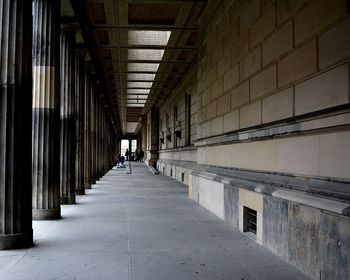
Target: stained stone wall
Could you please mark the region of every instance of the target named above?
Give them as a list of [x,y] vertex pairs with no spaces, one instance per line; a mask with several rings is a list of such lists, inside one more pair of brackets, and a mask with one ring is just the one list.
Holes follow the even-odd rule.
[[[186,100],[186,94],[191,93],[191,143],[181,138],[177,142],[165,140],[160,145],[158,170],[180,181],[185,177],[183,181],[188,185],[190,197],[235,227],[240,228],[242,221],[241,208],[243,203],[253,203],[253,195],[245,201],[240,200],[241,181],[232,185],[229,181],[218,183],[217,168],[222,168],[237,175],[242,169],[262,174],[276,174],[272,186],[291,188],[280,181],[280,175],[290,178],[306,178],[301,188],[292,197],[307,194],[307,199],[298,202],[288,197],[276,197],[270,192],[263,193],[255,179],[241,184],[252,192],[256,192],[262,204],[260,210],[260,233],[258,242],[314,279],[348,279],[350,260],[348,244],[342,241],[349,239],[350,221],[347,214],[328,211],[332,204],[349,203],[350,161],[350,108],[349,104],[350,50],[350,27],[349,0],[251,0],[209,0],[205,10],[198,22],[199,40],[197,60],[159,110],[160,131],[166,131],[167,126],[174,137],[174,107],[178,107],[178,119],[186,124],[186,115],[183,110]],[[325,191],[334,192],[338,182],[344,185],[335,191],[342,196],[341,202],[336,198],[326,197],[325,209],[310,202],[315,194],[307,187],[314,180],[327,185]],[[205,168],[205,175],[198,175]]]

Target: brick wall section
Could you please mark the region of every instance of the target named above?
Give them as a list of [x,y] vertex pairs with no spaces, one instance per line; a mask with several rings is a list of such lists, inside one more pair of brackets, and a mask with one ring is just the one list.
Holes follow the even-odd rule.
[[[296,117],[321,110],[349,103],[350,20],[349,15],[349,4],[347,0],[251,0],[240,0],[230,1],[210,0],[204,18],[199,22],[200,37],[198,62],[201,66],[201,78],[198,78],[199,111],[201,115],[198,119],[198,138],[212,136],[254,126]],[[214,124],[218,125],[220,119],[224,124],[214,128]]]

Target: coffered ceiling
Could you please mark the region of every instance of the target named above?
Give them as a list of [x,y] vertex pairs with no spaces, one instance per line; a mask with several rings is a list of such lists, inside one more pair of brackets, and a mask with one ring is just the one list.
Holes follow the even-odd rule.
[[197,22],[204,8],[206,1],[154,0],[95,0],[77,1],[71,0],[76,19],[80,22],[85,43],[89,49],[91,57],[99,73],[104,86],[106,105],[111,111],[118,128],[123,135],[134,134],[141,116],[146,114],[153,107],[159,107],[163,100],[168,96],[196,57],[197,41],[198,34],[197,29]]

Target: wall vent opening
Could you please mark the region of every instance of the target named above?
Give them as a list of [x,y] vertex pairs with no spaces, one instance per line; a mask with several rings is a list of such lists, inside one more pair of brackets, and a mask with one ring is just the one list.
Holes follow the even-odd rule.
[[244,222],[243,226],[244,232],[250,232],[256,234],[257,228],[257,211],[250,208],[244,206],[243,218]]

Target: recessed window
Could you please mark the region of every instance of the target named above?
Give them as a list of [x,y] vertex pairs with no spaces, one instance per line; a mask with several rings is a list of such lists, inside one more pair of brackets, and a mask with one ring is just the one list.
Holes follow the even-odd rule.
[[128,80],[149,81],[153,81],[155,78],[155,74],[145,73],[139,74],[133,73],[129,73],[128,76]]
[[181,176],[181,181],[184,182],[184,175],[185,175],[182,171]]
[[128,97],[126,98],[131,99],[147,99],[148,97],[148,95],[143,95],[131,94],[126,96]]
[[160,49],[129,49],[128,52],[128,59],[131,60],[143,60],[158,61],[162,60],[163,54],[164,54],[164,50]]
[[137,101],[139,104],[139,100],[140,102],[144,102],[148,99],[146,98],[138,98],[140,97],[133,98],[129,96],[127,98],[128,102],[131,102],[132,103]]
[[171,178],[173,175],[173,171],[174,170],[170,169],[170,174]]
[[148,89],[152,87],[153,82],[128,82],[127,84],[128,88],[146,88]]
[[144,106],[144,103],[127,103],[127,106],[135,106],[133,105],[137,106],[137,105],[141,107],[142,106]]
[[163,46],[167,45],[169,39],[171,34],[171,31],[158,31],[145,30],[141,31],[129,31],[128,34],[128,44],[131,45],[146,45]]
[[256,234],[257,228],[257,211],[250,208],[244,206],[243,218],[244,222],[243,227],[244,232],[251,232],[255,234]]
[[128,63],[128,71],[131,72],[157,72],[159,65],[159,63]]
[[150,89],[127,89],[127,94],[148,94],[150,93]]

